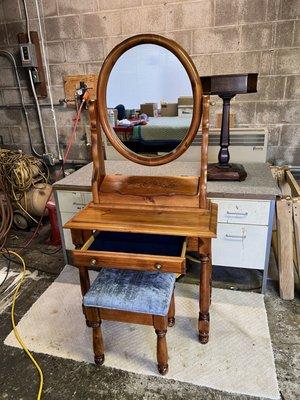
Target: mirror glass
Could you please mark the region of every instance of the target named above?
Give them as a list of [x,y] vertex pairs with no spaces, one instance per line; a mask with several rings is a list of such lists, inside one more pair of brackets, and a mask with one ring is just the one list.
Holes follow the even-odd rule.
[[171,51],[155,44],[141,44],[126,51],[117,61],[113,68],[109,77],[106,96],[109,122],[117,136],[128,149],[138,154],[150,157],[161,156],[174,150],[186,136],[190,126],[193,113],[193,94],[189,77],[183,65]]

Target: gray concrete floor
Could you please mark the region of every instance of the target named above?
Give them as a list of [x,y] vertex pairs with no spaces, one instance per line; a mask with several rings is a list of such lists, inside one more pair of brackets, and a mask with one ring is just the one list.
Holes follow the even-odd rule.
[[[43,399],[60,400],[78,399],[141,400],[191,399],[204,400],[243,400],[258,399],[250,396],[237,395],[157,377],[149,377],[106,367],[96,367],[92,365],[40,354],[34,354],[44,371],[45,381]],[[295,400],[300,398],[300,370],[299,312],[299,300],[289,301],[283,301],[279,298],[275,282],[269,282],[265,300],[278,378],[282,399],[289,400]],[[0,316],[0,398],[9,400],[34,399],[38,388],[38,379],[32,364],[21,350],[3,345],[3,341],[11,330],[10,309],[6,309]],[[28,280],[22,289],[16,308],[16,320],[18,321],[30,307],[47,288],[59,273],[64,264],[61,252],[51,255],[42,254],[41,251],[52,252],[55,248],[42,244],[48,232],[44,230],[31,246],[24,254],[28,267],[45,271],[40,273],[41,279],[37,281]],[[243,290],[257,290],[261,282],[261,273],[241,270],[214,268],[214,286]],[[183,281],[194,283],[198,274],[199,264],[189,261],[189,274]],[[25,235],[17,232],[17,237],[11,237],[11,243],[19,245],[23,242]],[[3,259],[0,259],[0,269],[4,264]],[[18,270],[18,265],[12,265],[13,270]],[[2,289],[6,286],[0,288],[0,298]]]

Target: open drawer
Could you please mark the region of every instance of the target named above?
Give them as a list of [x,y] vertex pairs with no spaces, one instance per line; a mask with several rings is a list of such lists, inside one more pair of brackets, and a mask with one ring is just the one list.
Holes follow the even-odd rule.
[[81,249],[72,251],[74,265],[78,267],[82,266],[129,269],[136,270],[144,270],[153,271],[158,270],[164,272],[185,273],[185,265],[186,237],[169,235],[147,234],[120,232],[112,232],[102,231],[100,232],[95,232],[86,242]]

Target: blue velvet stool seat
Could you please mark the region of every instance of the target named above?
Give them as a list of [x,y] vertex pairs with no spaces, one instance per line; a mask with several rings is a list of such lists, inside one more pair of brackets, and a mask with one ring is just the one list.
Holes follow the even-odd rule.
[[87,307],[94,307],[112,309],[140,313],[151,314],[163,316],[167,315],[172,297],[175,280],[175,274],[171,273],[166,273],[143,271],[122,270],[114,269],[102,269],[86,294],[83,299],[83,305]]
[[173,326],[175,321],[174,314],[175,314],[174,295],[175,274],[171,273],[110,269],[102,269],[83,298],[83,307],[90,325],[93,329],[93,339],[95,358],[95,364],[102,364],[104,360],[103,341],[100,326],[102,319],[114,320],[122,322],[130,322],[154,326],[157,337],[157,350],[158,370],[162,375],[168,372],[166,336],[167,326]]

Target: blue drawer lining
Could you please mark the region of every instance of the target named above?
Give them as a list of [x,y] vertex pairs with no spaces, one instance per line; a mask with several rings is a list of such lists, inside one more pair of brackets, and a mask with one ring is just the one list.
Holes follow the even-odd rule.
[[185,237],[179,236],[148,234],[120,232],[109,232],[103,231],[95,234],[95,239],[88,249],[89,250],[99,251],[118,252],[142,254],[146,254],[166,256],[181,256],[182,247]]

